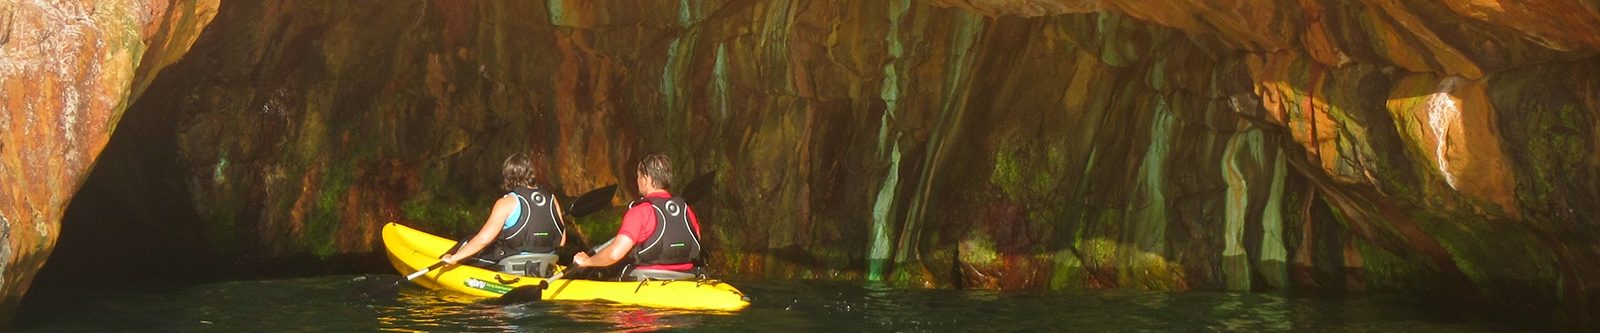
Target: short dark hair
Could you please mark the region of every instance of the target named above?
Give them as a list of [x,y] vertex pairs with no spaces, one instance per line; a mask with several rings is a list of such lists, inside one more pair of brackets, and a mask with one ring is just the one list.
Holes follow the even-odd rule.
[[512,190],[519,187],[523,187],[532,188],[535,181],[535,172],[531,160],[527,154],[519,153],[515,153],[508,157],[503,164],[503,182],[502,187],[506,190]]
[[653,181],[653,186],[657,188],[666,189],[672,185],[672,178],[673,173],[670,158],[664,154],[658,153],[651,153],[642,158],[637,167],[636,173],[640,175],[648,175]]

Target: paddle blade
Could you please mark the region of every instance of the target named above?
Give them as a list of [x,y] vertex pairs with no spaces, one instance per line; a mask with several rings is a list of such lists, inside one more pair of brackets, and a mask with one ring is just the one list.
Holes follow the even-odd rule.
[[573,217],[580,217],[611,207],[611,202],[616,190],[617,186],[615,184],[590,191],[580,196],[574,200],[570,207],[566,212]]
[[399,276],[395,275],[389,275],[385,276],[361,276],[351,280],[357,285],[350,294],[353,298],[373,299],[393,298],[399,291],[401,284],[406,280],[401,280]]
[[708,198],[713,187],[718,170],[713,170],[700,175],[684,187],[682,191],[678,193],[686,202],[697,204]]
[[492,302],[493,304],[508,305],[532,302],[541,300],[543,290],[548,288],[548,282],[542,282],[538,285],[522,286],[514,288]]
[[442,260],[420,270],[407,275],[402,280],[394,281],[387,281],[387,279],[358,277],[355,281],[365,281],[364,285],[355,289],[354,294],[364,298],[378,298],[391,297],[396,294],[401,285],[425,274],[430,271],[440,268],[448,264]]

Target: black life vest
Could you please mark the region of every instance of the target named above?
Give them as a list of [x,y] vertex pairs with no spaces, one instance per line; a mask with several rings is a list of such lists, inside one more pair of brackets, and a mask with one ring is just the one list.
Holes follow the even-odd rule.
[[645,204],[651,205],[657,215],[657,225],[654,232],[648,239],[635,244],[634,260],[636,265],[676,264],[692,262],[698,258],[701,250],[701,245],[698,240],[698,236],[690,224],[688,208],[682,198],[676,197],[665,198],[647,197],[634,201],[629,207]]
[[535,188],[516,188],[511,193],[518,201],[518,209],[507,218],[500,234],[498,242],[505,247],[517,251],[532,253],[547,253],[554,252],[565,235],[560,216],[556,213],[555,204],[552,196],[536,186]]

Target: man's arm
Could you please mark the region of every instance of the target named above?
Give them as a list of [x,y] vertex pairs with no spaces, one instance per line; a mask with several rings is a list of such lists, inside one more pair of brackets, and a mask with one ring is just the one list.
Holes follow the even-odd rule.
[[581,253],[574,256],[573,262],[581,266],[609,266],[625,258],[638,240],[632,237],[649,237],[650,233],[640,229],[654,219],[653,210],[645,209],[632,209],[638,207],[632,207],[624,215],[615,237],[606,245],[602,248],[597,250],[593,256]]
[[613,264],[625,257],[627,253],[634,246],[634,242],[628,235],[618,234],[607,246],[597,251],[595,255],[591,257],[583,253],[577,253],[574,257],[574,263],[580,266],[608,266]]

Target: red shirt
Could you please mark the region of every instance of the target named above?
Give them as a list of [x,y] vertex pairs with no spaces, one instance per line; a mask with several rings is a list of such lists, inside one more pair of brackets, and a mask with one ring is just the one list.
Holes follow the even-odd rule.
[[[631,207],[625,214],[617,234],[626,235],[637,244],[646,241],[654,234],[658,221],[655,211],[649,204],[641,204]],[[647,269],[685,271],[693,269],[693,263],[650,265],[636,267],[640,269]],[[686,206],[689,220],[697,238],[701,233],[697,217],[691,208]],[[660,198],[664,199],[672,197],[669,193],[663,190],[647,194],[645,198]]]

